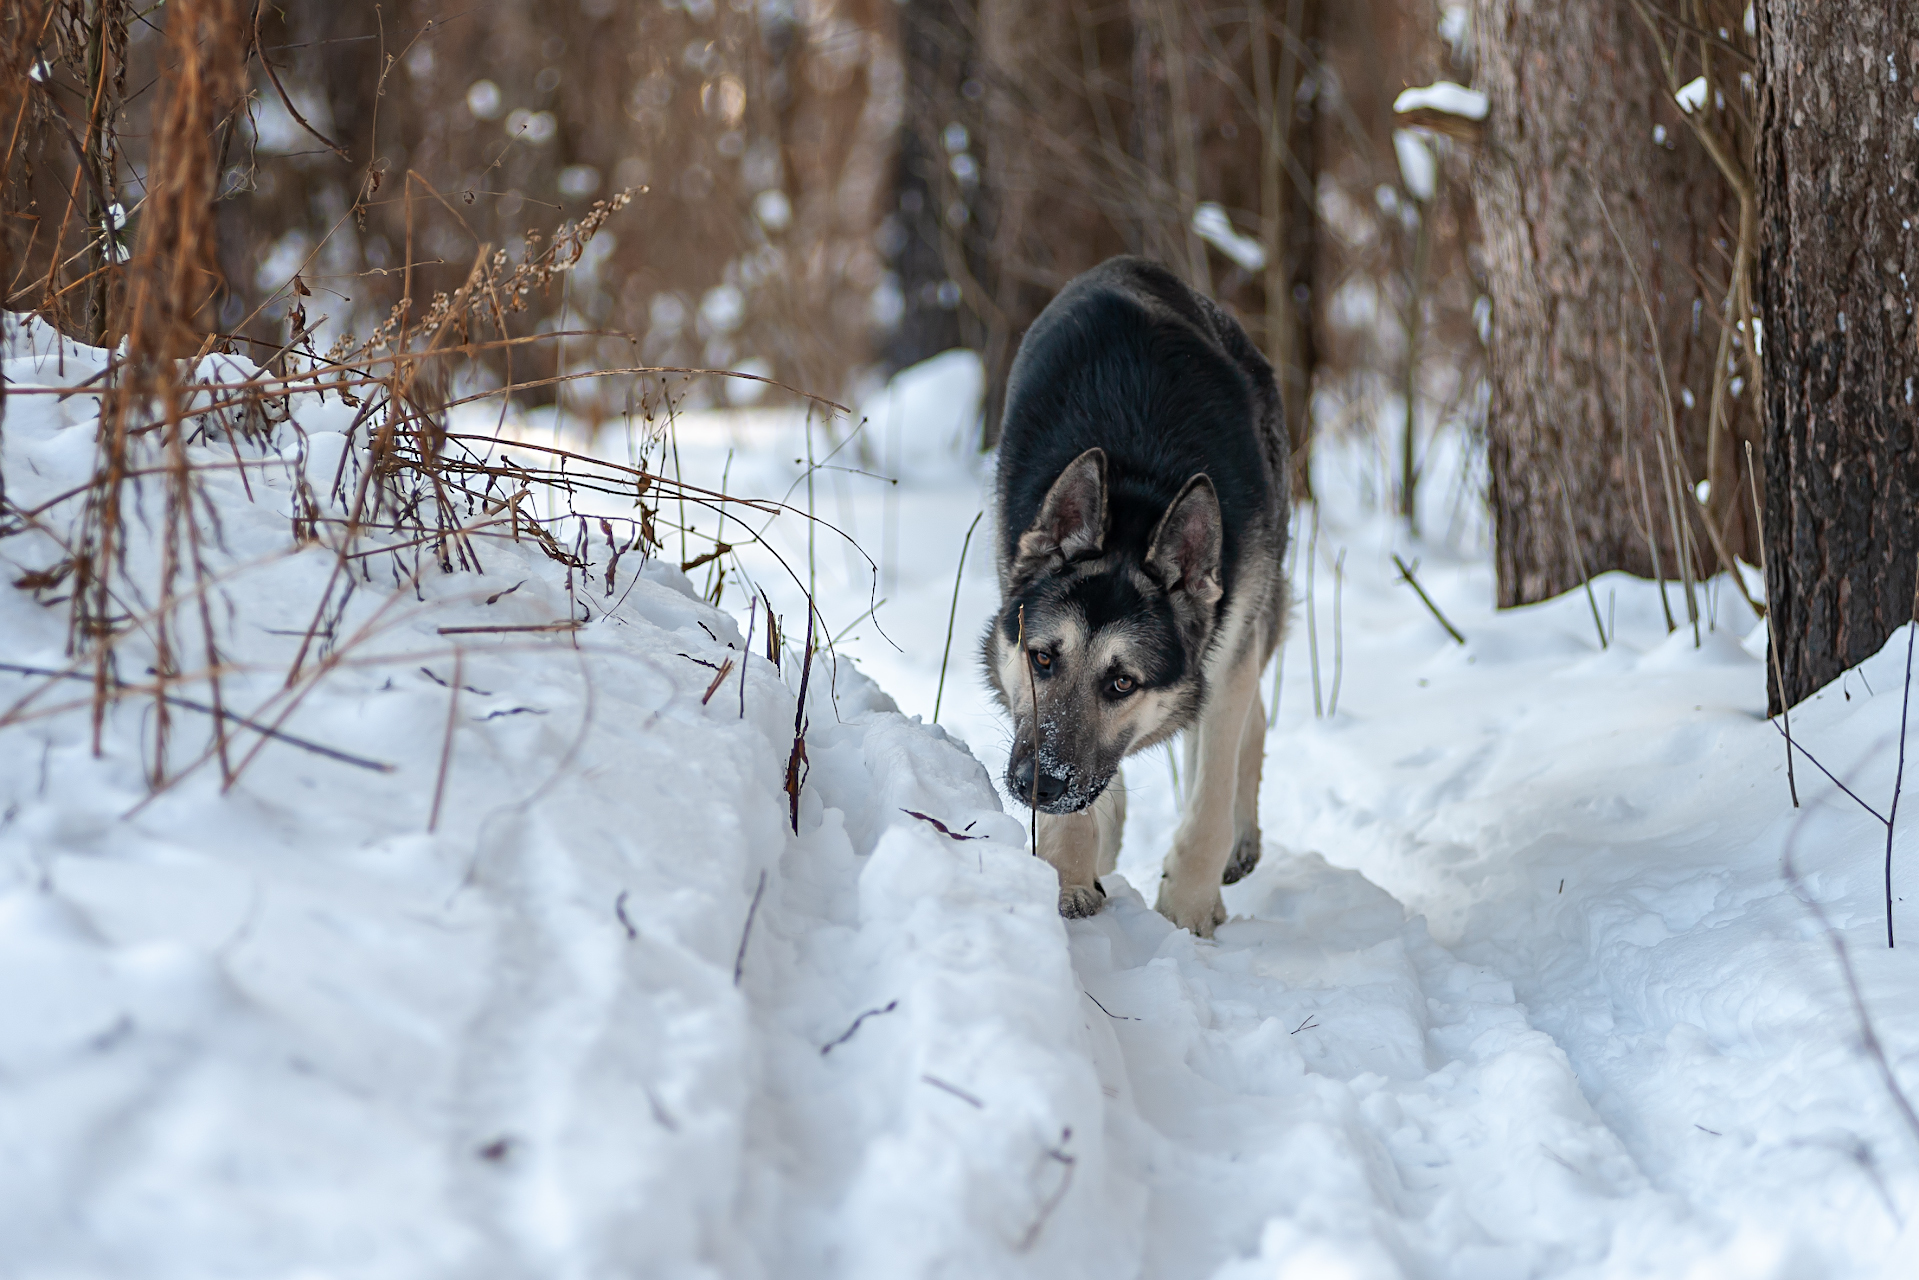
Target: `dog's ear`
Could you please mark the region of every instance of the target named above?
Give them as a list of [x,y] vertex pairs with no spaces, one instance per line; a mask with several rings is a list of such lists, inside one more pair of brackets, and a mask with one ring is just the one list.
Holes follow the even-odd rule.
[[1036,568],[1056,557],[1067,563],[1101,551],[1107,535],[1106,457],[1102,449],[1092,447],[1068,465],[1052,485],[1032,526],[1019,537],[1016,563],[1020,569]]
[[1223,541],[1222,518],[1216,492],[1207,474],[1193,475],[1162,517],[1154,533],[1147,559],[1148,569],[1169,593],[1183,595],[1200,607],[1211,607],[1222,595],[1220,567]]

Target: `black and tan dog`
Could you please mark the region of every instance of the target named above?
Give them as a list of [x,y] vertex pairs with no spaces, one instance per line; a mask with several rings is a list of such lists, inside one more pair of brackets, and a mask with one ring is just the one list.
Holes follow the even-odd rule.
[[1098,877],[1114,868],[1124,819],[1124,791],[1109,787],[1122,758],[1185,732],[1186,796],[1156,905],[1173,922],[1206,937],[1225,918],[1219,888],[1251,871],[1261,852],[1256,805],[1266,724],[1256,684],[1282,633],[1289,599],[1282,568],[1288,526],[1287,445],[1273,370],[1234,320],[1162,268],[1140,258],[1115,258],[1073,280],[1043,311],[1023,339],[1010,373],[998,463],[998,556],[1003,605],[984,642],[988,675],[1015,724],[1006,787],[1038,810],[1038,850],[1059,872],[1062,915],[1090,916],[1104,903]]

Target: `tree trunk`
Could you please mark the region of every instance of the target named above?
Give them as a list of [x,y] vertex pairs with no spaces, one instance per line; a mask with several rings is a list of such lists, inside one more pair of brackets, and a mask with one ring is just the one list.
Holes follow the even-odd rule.
[[1762,0],[1759,4],[1761,93],[1759,302],[1767,405],[1766,502],[1767,585],[1777,657],[1770,687],[1771,709],[1793,705],[1874,652],[1914,614],[1915,551],[1919,551],[1919,463],[1914,434],[1919,367],[1914,321],[1919,235],[1913,231],[1915,167],[1919,160],[1919,7]]
[[1673,101],[1654,47],[1629,5],[1536,5],[1517,0],[1477,0],[1478,82],[1492,103],[1475,180],[1492,314],[1489,454],[1498,600],[1503,608],[1541,600],[1577,586],[1585,574],[1613,569],[1672,578],[1711,568],[1716,560],[1693,494],[1707,464],[1707,426],[1737,199]]

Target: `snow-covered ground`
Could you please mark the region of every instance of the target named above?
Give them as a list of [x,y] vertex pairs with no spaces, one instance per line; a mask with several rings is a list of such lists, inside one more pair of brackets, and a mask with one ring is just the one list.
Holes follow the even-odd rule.
[[[211,765],[147,801],[151,699],[123,702],[92,755],[85,685],[50,688],[0,735],[0,1276],[967,1276],[1903,1278],[1919,1259],[1919,1147],[1870,1061],[1832,947],[1779,873],[1785,848],[1840,931],[1895,1072],[1919,1090],[1919,963],[1883,946],[1883,828],[1802,760],[1792,808],[1751,617],[1720,583],[1713,630],[1668,634],[1654,587],[1610,574],[1593,584],[1613,642],[1602,651],[1584,593],[1499,615],[1472,519],[1456,542],[1414,543],[1362,500],[1378,471],[1357,449],[1325,451],[1312,609],[1295,613],[1261,795],[1266,854],[1212,943],[1173,930],[1147,907],[1177,807],[1165,754],[1130,761],[1128,840],[1102,916],[1069,924],[994,787],[1005,739],[977,675],[976,638],[995,596],[986,523],[966,556],[945,690],[937,694],[959,554],[988,470],[965,450],[978,376],[966,356],[944,356],[870,401],[864,430],[814,430],[811,507],[856,538],[871,560],[785,516],[766,532],[798,577],[815,579],[835,645],[815,663],[797,835],[782,791],[796,716],[798,590],[765,550],[742,546],[739,564],[788,622],[782,669],[755,655],[703,698],[748,629],[746,583],[730,577],[719,609],[656,560],[580,632],[440,635],[439,627],[543,624],[569,615],[565,572],[528,544],[484,543],[486,574],[427,575],[418,594],[366,583],[338,631],[359,641],[281,726],[289,734],[397,768],[381,773],[274,741],[225,797]],[[344,411],[295,404],[313,444],[238,478],[215,477],[228,704],[251,711],[278,693],[333,557],[288,542],[289,476],[337,459]],[[1882,812],[1893,790],[1907,636],[1793,717],[1794,736]],[[678,463],[690,480],[807,504],[808,441],[793,415],[751,411],[682,420]],[[83,481],[92,462],[92,397],[10,397],[1,457],[10,503],[30,507]],[[65,670],[66,610],[0,588],[0,663]],[[77,385],[100,360],[36,333],[6,350],[11,384]],[[1396,550],[1468,641],[1456,646],[1393,569]],[[55,557],[29,534],[0,542],[10,579]],[[1454,510],[1441,467],[1425,524],[1444,531]],[[1898,837],[1896,892],[1912,898],[1914,842]],[[48,682],[0,673],[4,706]],[[427,831],[442,754],[452,741],[440,823]]]

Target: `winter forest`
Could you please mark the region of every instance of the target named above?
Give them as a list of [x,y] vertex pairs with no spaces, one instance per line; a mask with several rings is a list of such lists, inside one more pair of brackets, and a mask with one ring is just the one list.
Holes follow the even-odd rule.
[[[1150,1280],[1903,1280],[1919,1274],[1919,829],[1903,798],[1919,602],[1919,5],[1851,0],[4,0],[0,21],[0,1277],[1146,1278]],[[1036,384],[1015,362],[1068,282],[1118,254],[1151,259],[1272,366],[1275,647],[1233,684],[1213,631],[1177,631],[1191,697],[1162,738],[1116,738],[1128,673],[1085,715],[1131,751],[1083,813],[1039,799],[1065,705],[1022,603],[1028,554],[1081,575],[1050,523],[1066,481],[1019,471]],[[1171,504],[1134,579],[1175,618],[1240,553],[1223,473],[1187,529]],[[1214,828],[1240,833],[1211,931],[1164,907],[1188,849]],[[1058,842],[1111,814],[1077,909]],[[1232,697],[1236,764],[1208,753]],[[1047,505],[1001,528],[1022,479]],[[1100,636],[1145,635],[1146,604]]]

